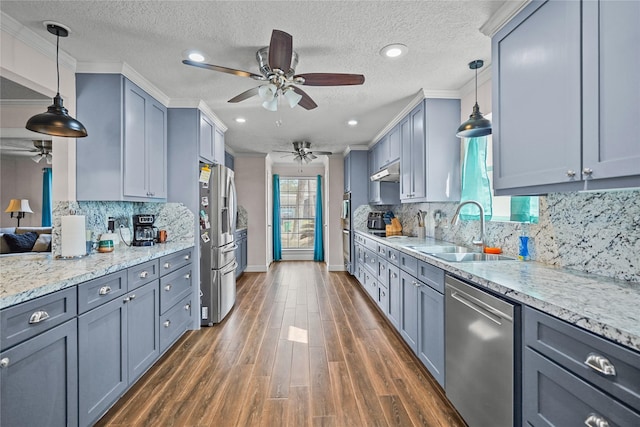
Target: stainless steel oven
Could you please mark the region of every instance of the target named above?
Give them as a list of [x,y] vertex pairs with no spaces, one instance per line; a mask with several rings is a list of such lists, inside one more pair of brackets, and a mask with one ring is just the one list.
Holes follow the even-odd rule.
[[343,259],[345,270],[351,272],[351,231],[343,229],[342,231]]

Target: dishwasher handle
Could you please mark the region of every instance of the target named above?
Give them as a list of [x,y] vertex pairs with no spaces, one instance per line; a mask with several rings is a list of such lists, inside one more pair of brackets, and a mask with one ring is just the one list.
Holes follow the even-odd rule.
[[451,297],[473,310],[499,325],[502,324],[501,320],[505,320],[509,322],[513,322],[513,318],[507,314],[500,311],[494,308],[482,301],[457,289],[452,287],[451,290]]

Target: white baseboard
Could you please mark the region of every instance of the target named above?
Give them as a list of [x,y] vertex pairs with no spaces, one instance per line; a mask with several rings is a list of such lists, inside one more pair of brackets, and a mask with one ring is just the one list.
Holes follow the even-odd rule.
[[344,265],[342,264],[338,264],[340,265],[327,265],[327,271],[346,271],[346,269]]
[[245,272],[266,272],[268,271],[268,267],[263,265],[248,265],[246,269],[245,268]]

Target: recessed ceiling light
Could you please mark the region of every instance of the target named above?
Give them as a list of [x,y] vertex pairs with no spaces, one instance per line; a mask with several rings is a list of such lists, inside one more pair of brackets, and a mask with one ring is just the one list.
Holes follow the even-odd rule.
[[201,53],[197,51],[188,51],[187,54],[188,59],[197,62],[204,62],[205,60],[205,56]]
[[358,121],[354,119],[352,119],[347,122],[347,124],[350,126],[356,126],[358,123]]
[[397,58],[403,56],[407,53],[408,49],[406,45],[397,43],[395,44],[391,44],[384,47],[380,50],[380,54],[384,57],[389,58]]
[[246,119],[242,117],[239,117],[235,118],[235,120],[237,123],[245,123],[246,121]]

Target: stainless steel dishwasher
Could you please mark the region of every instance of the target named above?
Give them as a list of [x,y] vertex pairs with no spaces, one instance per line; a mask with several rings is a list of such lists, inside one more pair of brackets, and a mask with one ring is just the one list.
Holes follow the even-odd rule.
[[513,305],[447,275],[445,279],[445,391],[447,396],[470,427],[514,427],[514,309]]

